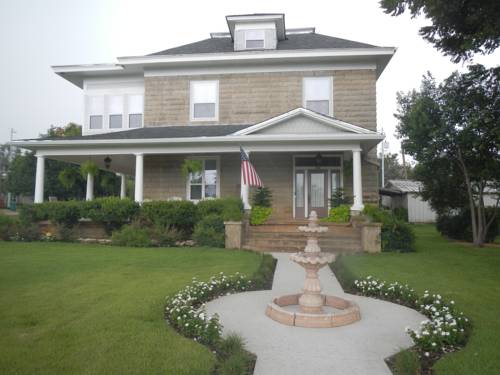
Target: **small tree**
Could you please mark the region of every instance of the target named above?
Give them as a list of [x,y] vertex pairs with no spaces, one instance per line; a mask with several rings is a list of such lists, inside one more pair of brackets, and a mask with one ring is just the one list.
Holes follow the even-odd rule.
[[256,190],[253,197],[253,202],[252,202],[254,206],[265,207],[271,207],[272,199],[272,194],[270,189],[266,187],[260,187],[256,189]]
[[[396,116],[399,120],[398,132],[406,152],[414,157],[418,163],[415,173],[424,185],[423,198],[430,201],[431,205],[440,213],[469,208],[471,217],[473,241],[478,247],[484,243],[489,226],[493,223],[498,213],[500,179],[500,68],[487,69],[480,65],[469,66],[469,72],[461,74],[456,71],[442,83],[438,85],[430,74],[424,77],[420,91],[414,91],[404,95],[398,94],[399,109]],[[496,208],[488,215],[484,205],[484,192],[497,192]]]

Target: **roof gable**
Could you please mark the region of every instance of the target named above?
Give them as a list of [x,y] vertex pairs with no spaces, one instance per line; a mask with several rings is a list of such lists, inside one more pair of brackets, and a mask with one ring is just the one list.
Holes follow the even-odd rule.
[[236,132],[234,135],[265,134],[321,134],[342,133],[365,134],[377,134],[369,130],[307,109],[303,108],[297,108],[293,110],[264,121]]

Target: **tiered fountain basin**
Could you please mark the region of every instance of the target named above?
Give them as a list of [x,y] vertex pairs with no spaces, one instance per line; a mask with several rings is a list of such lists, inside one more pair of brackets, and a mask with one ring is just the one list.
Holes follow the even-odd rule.
[[277,322],[288,325],[312,328],[325,328],[336,327],[350,324],[360,320],[359,308],[354,302],[335,296],[321,294],[321,286],[318,275],[319,269],[335,260],[335,254],[321,252],[318,242],[318,236],[329,228],[319,226],[316,212],[312,210],[308,226],[300,226],[298,230],[305,233],[308,241],[304,251],[290,255],[290,259],[305,269],[306,275],[303,289],[303,293],[280,296],[273,299],[266,309],[266,315]]
[[274,298],[272,302],[268,304],[266,311],[266,315],[272,319],[284,325],[295,326],[309,328],[330,328],[348,325],[360,320],[360,314],[358,305],[351,301],[339,297],[327,295],[320,295],[322,302],[322,306],[337,310],[334,312],[310,313],[299,311],[292,311],[299,303],[299,299],[302,294],[291,294]]

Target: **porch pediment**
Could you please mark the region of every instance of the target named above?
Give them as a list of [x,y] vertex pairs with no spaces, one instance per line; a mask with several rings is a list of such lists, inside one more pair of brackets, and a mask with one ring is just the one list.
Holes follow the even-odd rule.
[[357,134],[377,134],[367,129],[318,113],[302,108],[298,108],[254,125],[237,132],[233,135],[282,135],[313,134],[334,134],[338,133]]

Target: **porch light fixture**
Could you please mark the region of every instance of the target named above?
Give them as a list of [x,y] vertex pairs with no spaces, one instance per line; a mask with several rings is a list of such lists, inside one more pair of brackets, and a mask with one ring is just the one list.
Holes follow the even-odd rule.
[[321,154],[319,153],[315,156],[315,160],[316,166],[321,166],[323,163],[323,158]]
[[111,164],[112,160],[108,155],[104,160],[106,170],[107,169],[109,169]]

